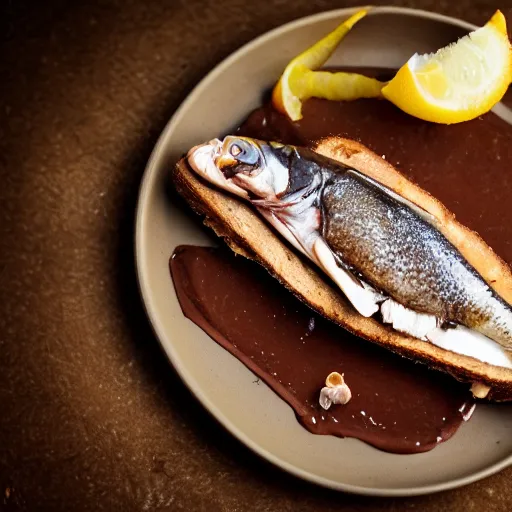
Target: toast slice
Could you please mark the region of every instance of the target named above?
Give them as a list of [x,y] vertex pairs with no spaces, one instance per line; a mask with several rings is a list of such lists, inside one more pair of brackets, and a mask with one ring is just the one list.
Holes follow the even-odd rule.
[[[484,363],[474,358],[449,351],[399,332],[373,318],[366,318],[358,314],[348,301],[329,279],[279,237],[270,226],[249,205],[209,185],[190,169],[184,159],[180,160],[172,171],[172,180],[176,189],[196,213],[203,216],[205,224],[227,243],[234,252],[259,263],[296,296],[318,313],[354,334],[410,359],[448,373],[460,381],[472,383],[475,396],[495,401],[512,401],[512,370]],[[442,230],[445,235],[461,252],[504,299],[510,302],[511,293],[509,269],[475,233],[460,225],[444,206],[423,190],[410,182],[387,162],[357,142],[346,139],[337,138],[321,143],[317,148],[318,152],[342,162],[380,181],[441,219],[446,228]],[[495,264],[489,264],[484,251],[491,251]],[[462,229],[466,230],[460,244],[454,243],[460,235]],[[470,249],[477,247],[476,256]]]

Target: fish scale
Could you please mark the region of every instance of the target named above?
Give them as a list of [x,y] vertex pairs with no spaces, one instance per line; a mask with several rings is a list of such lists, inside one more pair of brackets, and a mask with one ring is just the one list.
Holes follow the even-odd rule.
[[322,235],[329,246],[348,266],[357,270],[367,282],[406,307],[418,312],[434,315],[442,321],[457,322],[485,333],[492,327],[493,335],[510,344],[510,330],[505,322],[495,318],[496,310],[505,316],[512,316],[508,305],[492,291],[478,273],[466,261],[452,244],[433,226],[408,207],[388,195],[375,185],[352,172],[334,173],[328,171],[328,176],[321,194],[323,213]]

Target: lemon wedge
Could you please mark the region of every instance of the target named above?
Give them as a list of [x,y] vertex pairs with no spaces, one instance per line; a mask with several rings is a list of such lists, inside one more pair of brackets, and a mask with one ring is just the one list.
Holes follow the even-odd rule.
[[382,90],[382,95],[406,113],[427,121],[445,124],[457,123],[473,119],[487,112],[502,99],[512,80],[512,48],[508,38],[505,16],[498,10],[486,25],[472,32],[458,41],[431,54],[420,55],[416,54],[398,71],[396,75]]
[[274,107],[279,111],[289,116],[291,120],[296,121],[302,119],[302,102],[311,97],[315,97],[339,101],[365,98],[378,97],[384,84],[378,80],[355,73],[317,71],[330,57],[345,36],[357,22],[368,13],[364,8],[343,22],[332,32],[295,58],[288,64],[273,91],[272,100]]

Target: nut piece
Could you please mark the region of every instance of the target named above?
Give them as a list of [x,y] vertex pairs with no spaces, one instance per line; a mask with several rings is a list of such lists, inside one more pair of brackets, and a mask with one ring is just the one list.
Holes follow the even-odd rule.
[[476,382],[474,383],[473,383],[471,387],[471,391],[474,397],[482,399],[486,398],[489,393],[491,389],[491,387],[482,383]]
[[326,379],[326,387],[323,387],[320,393],[319,402],[320,405],[323,409],[328,410],[332,404],[338,404],[343,405],[349,402],[352,396],[351,391],[348,386],[344,381],[343,375],[333,371]]

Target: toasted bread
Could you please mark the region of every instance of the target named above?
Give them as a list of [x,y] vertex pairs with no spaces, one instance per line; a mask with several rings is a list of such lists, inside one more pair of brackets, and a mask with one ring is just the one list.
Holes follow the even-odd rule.
[[[448,373],[458,380],[474,384],[474,395],[494,401],[512,401],[512,370],[484,363],[471,357],[458,354],[396,331],[373,318],[366,318],[358,314],[339,290],[323,274],[279,237],[274,231],[249,205],[209,185],[190,169],[184,159],[180,160],[172,170],[172,178],[175,188],[196,213],[204,217],[204,223],[226,242],[233,251],[259,263],[296,296],[318,313],[353,333],[414,361]],[[509,269],[476,234],[458,223],[453,215],[440,203],[408,180],[385,161],[360,144],[350,140],[337,138],[319,145],[317,151],[347,164],[380,181],[433,214],[441,223],[443,233],[461,252],[504,299],[510,302],[512,291]]]

